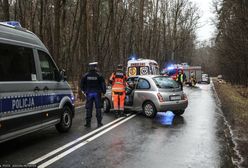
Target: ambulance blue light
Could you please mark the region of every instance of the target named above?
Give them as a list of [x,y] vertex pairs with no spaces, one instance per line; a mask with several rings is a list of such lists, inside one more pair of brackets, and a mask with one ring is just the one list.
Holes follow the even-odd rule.
[[128,58],[128,60],[137,60],[138,58],[139,57],[135,54],[131,54]]

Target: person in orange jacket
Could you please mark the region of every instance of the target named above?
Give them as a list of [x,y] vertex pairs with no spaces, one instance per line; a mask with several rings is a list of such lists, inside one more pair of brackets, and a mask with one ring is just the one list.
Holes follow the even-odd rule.
[[112,98],[114,106],[115,113],[116,117],[119,117],[119,115],[124,115],[124,103],[126,94],[125,90],[126,86],[126,82],[127,78],[126,73],[125,75],[123,67],[120,63],[117,67],[117,71],[112,73],[111,78],[110,76],[109,82],[112,86]]

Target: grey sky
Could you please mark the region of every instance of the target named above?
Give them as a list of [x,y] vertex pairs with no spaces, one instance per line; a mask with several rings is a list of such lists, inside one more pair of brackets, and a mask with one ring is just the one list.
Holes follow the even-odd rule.
[[200,27],[197,31],[197,39],[201,41],[207,40],[213,36],[214,30],[215,28],[212,22],[212,20],[214,17],[212,5],[212,0],[190,0],[194,3],[199,7],[200,11],[200,17],[201,17],[199,21],[200,21]]

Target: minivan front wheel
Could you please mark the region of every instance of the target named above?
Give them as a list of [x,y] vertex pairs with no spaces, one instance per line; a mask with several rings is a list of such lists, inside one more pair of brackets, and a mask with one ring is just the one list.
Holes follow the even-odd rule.
[[67,106],[66,105],[63,109],[60,121],[61,122],[57,124],[56,127],[57,130],[62,133],[64,132],[68,132],[70,129],[72,125],[72,113],[71,109]]
[[143,108],[143,112],[146,117],[150,118],[154,118],[156,116],[157,112],[156,108],[153,103],[149,101],[149,102],[144,103]]

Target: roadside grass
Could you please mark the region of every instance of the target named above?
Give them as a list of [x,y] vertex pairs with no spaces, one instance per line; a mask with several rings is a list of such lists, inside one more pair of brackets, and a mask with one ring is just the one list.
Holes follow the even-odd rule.
[[68,82],[73,92],[75,99],[75,105],[76,107],[80,106],[84,104],[83,101],[84,103],[85,98],[81,91],[79,87],[79,85],[78,81],[70,81]]
[[221,102],[223,112],[226,118],[231,125],[236,140],[238,144],[238,147],[241,153],[245,160],[244,161],[242,165],[243,166],[248,167],[248,156],[247,158],[248,150],[248,98],[248,88],[247,88],[243,86],[234,86],[228,83],[222,82],[218,82],[217,79],[213,79],[213,82],[215,86],[215,88]]

